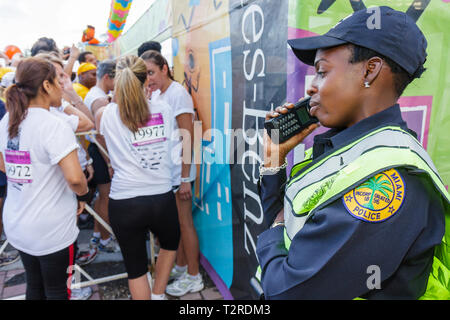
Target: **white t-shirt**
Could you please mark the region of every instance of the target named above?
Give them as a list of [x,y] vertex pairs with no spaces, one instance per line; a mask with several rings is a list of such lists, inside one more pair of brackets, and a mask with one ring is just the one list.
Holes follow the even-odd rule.
[[7,188],[7,195],[3,212],[3,219],[4,229],[8,239],[15,248],[31,255],[38,256],[46,255],[62,250],[75,242],[79,232],[76,223],[76,217],[77,203],[76,198],[65,179],[58,162],[78,147],[74,134],[66,123],[45,109],[39,108],[28,108],[28,114],[19,127],[19,135],[13,139],[9,140],[8,133],[9,112],[0,122],[0,150],[3,156],[8,181]]
[[60,107],[50,107],[49,109],[50,113],[60,118],[66,122],[74,133],[77,130],[79,122],[79,118],[75,115],[69,115],[65,113],[64,112],[64,107],[62,106]]
[[171,176],[172,162],[170,158],[170,152],[172,145],[173,122],[174,118],[170,107],[162,100],[148,104],[152,115],[147,124],[134,133],[129,130],[123,123],[120,118],[118,105],[114,103],[107,105],[103,113],[100,125],[100,134],[104,135],[114,173],[111,184],[110,198],[117,200],[133,198],[134,197],[166,193],[172,189]]
[[[157,91],[152,96],[152,101],[158,99],[162,99],[170,105],[174,114],[174,118],[184,113],[189,113],[193,115],[192,119],[194,120],[195,113],[192,98],[184,87],[176,81],[172,81],[172,83],[164,93]],[[173,154],[175,158],[179,158],[174,162],[173,175],[173,180],[172,182],[173,186],[178,186],[181,182],[181,175],[182,143],[181,141],[174,146]],[[191,164],[189,177],[190,181],[194,181],[196,177],[196,167],[191,160]],[[178,125],[175,118],[174,124],[174,130],[178,130]],[[191,143],[193,143],[193,136],[191,139]],[[192,153],[192,160],[194,159],[194,155]]]
[[[67,102],[63,101],[63,105],[60,107],[50,107],[50,112],[65,121],[69,126],[74,133],[77,131],[79,123],[79,117],[75,115],[69,115],[64,112],[65,106],[67,106]],[[77,139],[77,142],[79,146],[77,153],[79,161],[83,171],[86,169],[87,163],[86,156],[86,152]]]
[[92,108],[91,110],[92,105],[97,99],[102,98],[107,98],[108,96],[100,87],[96,86],[95,86],[91,88],[87,94],[84,100],[84,103],[92,113]]

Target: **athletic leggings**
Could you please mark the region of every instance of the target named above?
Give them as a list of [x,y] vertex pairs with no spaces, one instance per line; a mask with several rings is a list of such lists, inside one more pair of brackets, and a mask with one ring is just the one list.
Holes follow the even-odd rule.
[[172,191],[162,194],[136,197],[129,199],[117,200],[109,199],[109,218],[111,226],[120,246],[129,279],[134,279],[140,277],[148,272],[148,260],[146,242],[146,237],[149,230],[158,238],[162,249],[169,250],[177,250],[180,238],[180,231],[175,197]]
[[67,284],[70,284],[73,268],[68,267],[74,265],[76,243],[68,247],[60,251],[48,255],[40,256],[33,256],[23,252],[19,251],[26,274],[26,300],[69,300],[71,292]]

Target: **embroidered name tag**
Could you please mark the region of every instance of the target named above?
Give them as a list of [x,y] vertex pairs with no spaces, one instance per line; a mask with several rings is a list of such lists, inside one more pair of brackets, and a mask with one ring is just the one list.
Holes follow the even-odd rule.
[[384,221],[397,213],[402,205],[405,195],[405,189],[404,182],[398,171],[394,169],[391,169],[376,175],[349,192],[343,198],[343,203],[349,213],[355,217],[361,220],[374,223]]
[[136,147],[141,146],[152,144],[159,142],[165,141],[167,139],[165,130],[165,126],[162,114],[157,112],[156,114],[152,114],[151,118],[144,127],[139,128],[137,132],[132,133],[131,139],[132,141],[132,145]]
[[30,152],[26,151],[5,150],[5,165],[7,180],[11,182],[18,183],[31,183],[33,180],[32,172],[33,174]]

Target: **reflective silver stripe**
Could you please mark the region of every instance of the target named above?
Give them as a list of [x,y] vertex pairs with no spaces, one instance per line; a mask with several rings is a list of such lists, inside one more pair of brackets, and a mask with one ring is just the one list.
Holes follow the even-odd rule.
[[302,229],[307,220],[310,216],[311,212],[303,215],[299,215],[293,211],[293,201],[297,194],[307,187],[332,175],[334,175],[348,166],[363,154],[379,147],[391,147],[407,149],[415,153],[426,162],[429,166],[437,175],[437,171],[430,157],[416,139],[406,132],[400,129],[387,128],[364,138],[348,149],[342,152],[336,151],[333,156],[325,160],[322,164],[308,172],[301,178],[295,181],[287,187],[284,202],[284,216],[286,223],[286,231],[291,239],[296,233]]

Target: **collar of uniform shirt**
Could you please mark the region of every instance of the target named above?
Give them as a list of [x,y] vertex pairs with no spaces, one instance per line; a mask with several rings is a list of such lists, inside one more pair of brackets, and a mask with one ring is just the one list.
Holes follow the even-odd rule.
[[396,104],[380,112],[362,120],[349,128],[343,129],[337,129],[333,128],[324,133],[314,137],[314,141],[313,158],[315,159],[324,153],[348,144],[351,141],[356,139],[370,131],[382,126],[391,125],[400,125],[403,129],[407,129],[406,123],[402,118],[399,104]]

